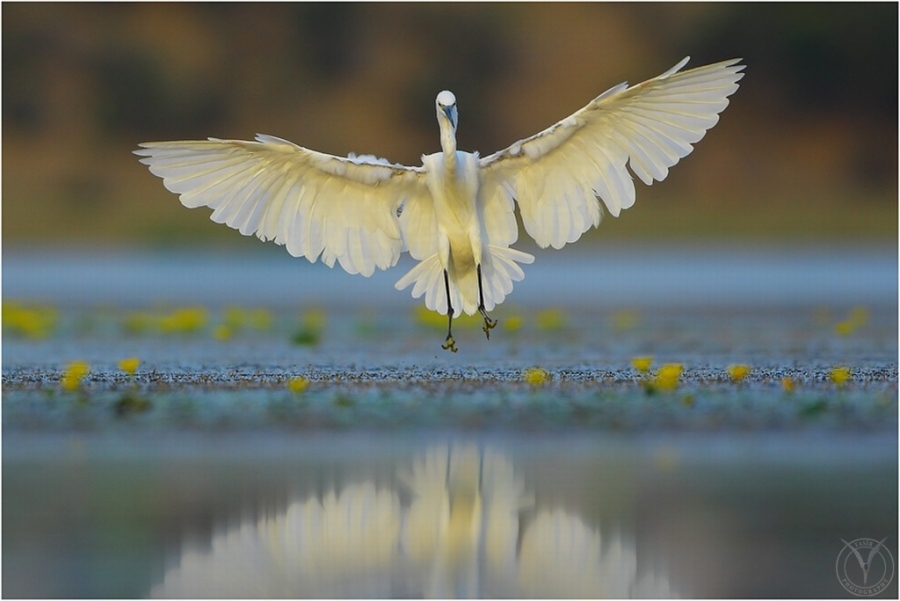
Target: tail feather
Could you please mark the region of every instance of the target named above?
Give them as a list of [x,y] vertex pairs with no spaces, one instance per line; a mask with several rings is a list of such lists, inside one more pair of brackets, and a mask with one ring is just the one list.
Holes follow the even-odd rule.
[[443,268],[438,255],[434,254],[423,259],[395,283],[396,290],[402,290],[413,284],[412,296],[417,299],[424,294],[426,306],[431,310],[443,314],[447,314],[447,301],[443,286]]
[[[532,255],[511,248],[487,244],[484,249],[482,265],[482,281],[485,309],[489,311],[501,303],[513,288],[513,282],[522,280],[525,274],[518,263],[529,264],[535,259]],[[437,253],[422,260],[396,282],[395,289],[402,290],[413,284],[412,295],[414,299],[424,295],[426,307],[441,314],[447,314],[448,308],[443,273],[444,268]],[[477,273],[475,269],[470,269],[458,278],[451,278],[450,285],[451,302],[455,312],[462,311],[470,315],[475,314],[478,310],[478,292]]]
[[482,279],[485,309],[489,311],[504,301],[505,297],[513,290],[513,282],[520,281],[524,278],[524,272],[518,263],[529,264],[534,261],[534,256],[512,248],[491,245],[487,245],[482,266]]

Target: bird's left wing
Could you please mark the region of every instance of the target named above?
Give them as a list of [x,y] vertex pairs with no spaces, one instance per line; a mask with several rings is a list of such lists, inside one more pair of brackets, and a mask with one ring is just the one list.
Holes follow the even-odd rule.
[[728,104],[728,97],[737,90],[744,66],[734,59],[681,72],[686,59],[658,77],[632,87],[624,83],[612,88],[572,115],[540,133],[517,142],[505,149],[481,159],[483,186],[494,194],[504,194],[518,202],[526,230],[540,246],[559,248],[578,239],[588,228],[599,224],[602,214],[598,196],[613,216],[634,203],[635,188],[625,163],[646,185],[665,179],[669,168],[692,151],[693,147],[718,120],[718,115]]
[[219,140],[142,143],[136,153],[154,174],[162,178],[167,189],[180,195],[181,203],[190,208],[205,206],[214,209],[210,219],[237,229],[244,235],[254,234],[264,241],[271,240],[286,247],[291,256],[303,256],[314,263],[321,254],[322,261],[332,267],[336,259],[348,273],[370,276],[375,268],[386,269],[396,264],[403,249],[398,211],[404,202],[427,195],[423,169],[393,164],[371,156],[338,157],[310,150],[273,136],[258,135],[255,141]]

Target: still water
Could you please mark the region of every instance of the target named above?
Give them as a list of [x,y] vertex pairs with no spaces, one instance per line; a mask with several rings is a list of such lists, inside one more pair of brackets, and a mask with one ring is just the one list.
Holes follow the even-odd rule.
[[[692,436],[494,434],[490,437],[435,432],[412,435],[344,434],[252,436],[223,435],[7,436],[4,441],[4,595],[51,597],[543,597],[846,597],[834,565],[846,539],[887,536],[887,549],[896,553],[897,511],[896,436],[891,433],[869,436],[720,435]],[[887,566],[879,563],[868,576],[881,578]],[[897,595],[896,581],[883,594]]]
[[[498,313],[502,325],[487,342],[478,327],[458,332],[459,354],[441,352],[442,328],[418,324],[411,309],[421,303],[392,288],[403,268],[364,279],[275,253],[87,253],[3,248],[3,299],[58,307],[61,325],[45,338],[3,334],[3,596],[16,597],[851,597],[847,587],[885,585],[880,597],[897,597],[897,261],[896,248],[596,247],[582,253],[541,253]],[[274,317],[273,328],[221,341],[210,327],[191,334],[143,334],[121,328],[121,314],[166,305],[265,307]],[[685,364],[679,389],[658,395],[646,391],[630,360],[640,354]],[[328,319],[320,344],[298,345],[291,339],[299,307],[320,307]],[[92,372],[80,392],[62,392],[59,375],[72,360],[89,361]],[[553,381],[539,390],[522,382],[522,369],[545,366]],[[835,324],[859,308],[866,317],[851,333],[838,333]],[[299,396],[284,388],[287,377],[308,376],[311,388]],[[131,355],[141,359],[136,379],[128,381],[117,364]],[[745,382],[730,381],[726,367],[745,362],[753,369]],[[568,322],[541,326],[537,317],[546,306]],[[848,545],[882,543],[859,548],[871,564],[865,574]],[[828,379],[836,365],[849,369],[845,386]],[[517,311],[524,325],[505,329]]]
[[[712,245],[653,246],[649,245],[596,244],[586,248],[569,247],[553,252],[517,245],[537,256],[535,262],[525,268],[526,278],[517,284],[505,303],[552,306],[695,306],[700,303],[719,306],[888,304],[897,306],[898,262],[896,247],[880,245]],[[420,305],[423,301],[410,299],[409,290],[397,291],[392,286],[414,263],[406,257],[395,267],[366,278],[291,257],[279,247],[252,244],[247,252],[188,249],[182,252],[98,251],[71,249],[3,248],[3,296],[79,305],[101,302],[141,306],[163,301],[278,306],[317,303],[343,307]]]

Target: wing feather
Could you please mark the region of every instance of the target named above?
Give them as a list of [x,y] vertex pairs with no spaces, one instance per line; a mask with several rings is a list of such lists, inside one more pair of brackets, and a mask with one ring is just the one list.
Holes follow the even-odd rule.
[[254,213],[254,224],[248,224],[248,230],[255,233],[263,241],[272,240],[278,236],[279,221],[285,202],[290,195],[297,194],[296,186],[297,178],[297,173],[290,173],[285,175],[280,184],[273,192],[269,202],[260,204],[257,211],[258,215]]
[[397,165],[369,156],[338,157],[316,152],[272,136],[258,135],[255,141],[224,140],[212,138],[202,141],[156,142],[141,144],[136,152],[154,175],[161,177],[167,189],[179,195],[182,204],[190,208],[205,206],[212,209],[211,220],[284,246],[291,255],[305,257],[312,262],[320,259],[331,267],[336,261],[348,272],[370,276],[375,268],[386,269],[396,263],[404,244],[397,212],[403,204],[430,206],[423,169]]
[[259,201],[268,194],[268,189],[276,178],[276,174],[262,171],[255,174],[249,185],[236,189],[234,194],[229,195],[228,199],[220,202],[210,218],[215,222],[223,223],[235,229],[243,230],[246,217],[245,208],[255,208]]
[[510,147],[481,159],[483,186],[506,190],[518,204],[526,230],[540,246],[559,248],[578,239],[589,227],[599,225],[602,215],[598,197],[614,217],[634,204],[636,190],[629,170],[647,185],[666,178],[669,168],[692,151],[693,147],[718,120],[718,115],[729,105],[728,97],[737,90],[744,66],[734,59],[681,72],[687,58],[662,75],[632,87],[624,83],[607,90],[582,109],[540,133],[514,143]]

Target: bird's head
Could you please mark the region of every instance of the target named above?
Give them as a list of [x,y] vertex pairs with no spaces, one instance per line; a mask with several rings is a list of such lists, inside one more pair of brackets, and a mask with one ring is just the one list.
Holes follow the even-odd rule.
[[436,108],[438,121],[447,120],[451,125],[453,130],[456,130],[458,122],[458,114],[455,95],[451,91],[444,90],[439,93],[436,98]]

